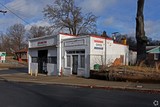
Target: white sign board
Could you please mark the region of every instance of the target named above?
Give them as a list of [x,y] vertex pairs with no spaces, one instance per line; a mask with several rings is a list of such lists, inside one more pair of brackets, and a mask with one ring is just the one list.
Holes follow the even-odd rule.
[[99,50],[103,50],[103,41],[101,40],[94,40],[94,49]]
[[7,52],[0,52],[0,61],[2,61],[0,62],[5,61],[6,53]]
[[86,44],[85,41],[85,39],[76,39],[74,40],[67,41],[63,44],[67,47],[68,46],[78,46]]

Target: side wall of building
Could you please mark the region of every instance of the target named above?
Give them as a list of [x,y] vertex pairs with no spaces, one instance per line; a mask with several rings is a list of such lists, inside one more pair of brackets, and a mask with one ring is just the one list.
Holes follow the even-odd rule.
[[94,65],[96,64],[108,66],[124,65],[128,65],[128,58],[129,50],[127,45],[120,44],[116,43],[113,42],[113,40],[106,38],[91,36],[91,40],[90,44],[91,42],[90,49],[91,49],[90,56],[90,69],[94,69]]

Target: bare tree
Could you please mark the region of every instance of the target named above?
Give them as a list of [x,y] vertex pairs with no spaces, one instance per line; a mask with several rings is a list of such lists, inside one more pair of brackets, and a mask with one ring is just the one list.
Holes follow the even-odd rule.
[[137,5],[137,10],[136,25],[136,33],[137,47],[137,64],[146,59],[146,49],[147,37],[145,36],[144,25],[144,17],[143,13],[144,5],[145,0],[138,0]]
[[1,39],[0,46],[1,51],[4,51],[8,53],[11,53],[10,48],[12,48],[11,45],[12,47],[11,42],[11,41],[10,37],[2,33],[1,36],[0,41]]
[[11,37],[10,38],[11,44],[12,45],[12,49],[16,51],[21,49],[24,48],[24,44],[25,32],[25,28],[23,24],[13,24],[15,25],[11,26],[7,29],[7,34],[6,32],[7,36]]
[[81,11],[81,8],[76,6],[74,0],[55,0],[54,5],[47,5],[43,12],[44,12],[45,17],[49,18],[53,24],[53,27],[56,28],[60,29],[60,30],[64,29],[68,29],[69,33],[74,35],[78,35],[82,33],[86,33],[91,32],[94,30],[95,30],[96,24],[95,25],[97,17],[91,13],[86,13],[88,14],[83,15]]
[[48,35],[50,35],[54,32],[53,31],[50,27],[46,27],[45,25],[45,27],[39,26],[32,26],[28,32],[28,34],[27,34],[29,39],[32,38],[40,37]]

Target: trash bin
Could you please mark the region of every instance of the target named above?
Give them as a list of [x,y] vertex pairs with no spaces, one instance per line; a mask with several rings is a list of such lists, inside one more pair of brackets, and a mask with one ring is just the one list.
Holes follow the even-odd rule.
[[99,64],[95,64],[94,66],[94,70],[99,70],[100,69],[100,65]]

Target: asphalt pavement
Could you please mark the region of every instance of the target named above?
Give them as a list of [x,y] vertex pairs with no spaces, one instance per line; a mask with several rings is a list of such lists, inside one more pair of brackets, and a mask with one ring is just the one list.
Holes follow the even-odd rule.
[[3,107],[159,107],[160,98],[160,94],[152,93],[148,93],[134,92],[122,90],[112,90],[94,89],[82,87],[70,86],[63,85],[47,84],[27,83],[16,82],[10,81],[6,81],[0,80],[0,106]]

